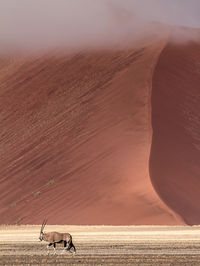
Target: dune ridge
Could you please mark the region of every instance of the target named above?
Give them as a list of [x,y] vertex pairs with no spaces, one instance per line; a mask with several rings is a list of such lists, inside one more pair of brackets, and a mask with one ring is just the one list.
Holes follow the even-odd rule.
[[0,186],[0,224],[40,224],[44,217],[48,217],[48,224],[80,224],[84,225],[95,224],[120,225],[165,225],[184,224],[185,218],[180,211],[162,195],[162,185],[157,185],[160,179],[160,172],[157,176],[157,157],[159,153],[155,144],[156,132],[158,126],[155,122],[155,117],[154,96],[156,92],[156,74],[168,47],[168,33],[165,38],[156,37],[136,48],[112,51],[108,50],[85,52],[62,56],[53,54],[36,58],[19,58],[0,61],[0,113],[1,123],[0,142],[1,163]]

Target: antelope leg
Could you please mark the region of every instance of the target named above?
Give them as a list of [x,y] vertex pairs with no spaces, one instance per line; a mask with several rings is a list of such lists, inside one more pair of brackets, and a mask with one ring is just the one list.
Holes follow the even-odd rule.
[[49,243],[47,246],[47,253],[49,256],[50,251],[49,253],[49,248],[52,244],[53,243]]
[[54,249],[54,255],[56,255],[56,243],[53,243]]
[[[70,250],[68,250],[72,253],[74,254],[73,255],[77,254],[76,253],[76,249],[73,243],[71,242]],[[71,251],[71,248],[73,248],[73,252]]]
[[64,248],[62,252],[62,255],[65,251],[69,251],[70,247],[69,243],[65,241],[64,242]]
[[64,248],[61,254],[65,254],[64,253],[66,249],[66,241],[64,241]]

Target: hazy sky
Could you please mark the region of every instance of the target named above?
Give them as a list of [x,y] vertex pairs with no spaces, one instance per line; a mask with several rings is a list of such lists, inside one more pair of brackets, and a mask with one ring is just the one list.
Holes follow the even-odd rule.
[[127,9],[132,10],[136,14],[140,16],[149,20],[155,20],[169,24],[189,26],[192,27],[200,27],[200,0],[123,0],[112,0],[112,2],[117,3]]
[[102,44],[110,40],[114,41],[125,38],[126,34],[132,35],[136,34],[135,28],[137,24],[135,20],[126,20],[126,14],[125,13],[123,23],[116,14],[126,10],[127,16],[140,17],[148,21],[158,21],[170,24],[182,25],[200,28],[200,0],[0,0],[0,48],[16,46],[17,47],[50,47],[62,45],[71,46],[79,44],[85,45],[90,44]]

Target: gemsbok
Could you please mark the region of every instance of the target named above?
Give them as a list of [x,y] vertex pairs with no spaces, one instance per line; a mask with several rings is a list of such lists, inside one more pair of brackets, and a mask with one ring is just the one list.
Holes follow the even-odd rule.
[[[56,244],[60,243],[64,243],[64,248],[63,253],[66,251],[70,251],[70,252],[74,254],[76,253],[76,249],[72,241],[72,237],[71,234],[67,233],[52,232],[46,233],[44,232],[44,228],[46,224],[47,220],[48,219],[45,219],[42,224],[40,232],[39,240],[41,241],[43,240],[47,242],[49,242],[47,246],[48,253],[49,255],[49,247],[53,245],[54,249],[54,254],[56,254]],[[71,250],[71,248],[73,248],[73,253]]]

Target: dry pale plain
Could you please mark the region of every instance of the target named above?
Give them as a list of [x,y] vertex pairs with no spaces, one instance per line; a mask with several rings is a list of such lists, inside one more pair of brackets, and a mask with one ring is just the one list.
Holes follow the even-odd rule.
[[38,242],[38,237],[40,226],[0,226],[0,265],[92,265],[200,265],[200,226],[176,226],[172,227],[166,226],[47,226],[45,231],[52,231],[54,230],[62,232],[67,231],[73,235],[73,241],[77,249],[77,254],[74,256],[69,253],[61,255],[62,248],[59,244],[57,250],[57,255],[53,255],[53,249],[51,255],[47,256],[46,245],[44,242]]

